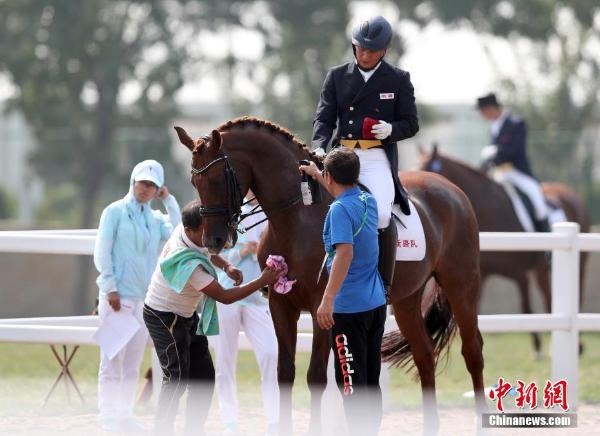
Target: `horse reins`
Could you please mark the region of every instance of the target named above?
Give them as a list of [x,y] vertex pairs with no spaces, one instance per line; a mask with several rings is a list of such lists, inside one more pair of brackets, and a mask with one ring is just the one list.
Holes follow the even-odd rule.
[[[207,217],[224,215],[229,217],[228,227],[242,234],[269,219],[267,217],[246,228],[239,229],[240,223],[245,219],[253,215],[263,212],[281,210],[286,209],[296,204],[301,200],[302,196],[299,195],[288,201],[278,208],[269,208],[269,210],[264,210],[260,205],[256,205],[251,211],[241,214],[241,207],[251,203],[256,197],[244,202],[235,172],[229,161],[228,156],[221,150],[220,155],[200,168],[196,168],[192,165],[191,173],[201,175],[207,172],[211,167],[220,162],[224,162],[224,173],[226,182],[228,202],[227,206],[209,207],[201,206],[199,212],[202,217]],[[207,142],[211,137],[207,135],[201,138]]]

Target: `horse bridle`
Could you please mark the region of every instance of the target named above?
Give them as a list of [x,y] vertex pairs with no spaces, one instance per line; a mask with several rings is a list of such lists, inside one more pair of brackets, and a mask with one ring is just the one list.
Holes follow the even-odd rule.
[[[240,223],[248,217],[265,211],[258,205],[254,207],[247,213],[242,214],[241,211],[242,206],[249,204],[255,199],[255,197],[245,202],[243,200],[240,187],[234,170],[230,163],[227,155],[221,150],[217,157],[200,168],[196,168],[192,165],[191,173],[201,175],[207,172],[211,167],[220,162],[224,162],[224,172],[227,189],[227,205],[216,207],[200,207],[200,215],[203,217],[220,216],[224,215],[228,217],[228,227],[233,230],[243,233],[260,224],[269,219],[265,218],[243,229],[239,229]],[[270,209],[270,210],[285,209],[298,203],[302,197],[300,194],[279,207]],[[206,142],[211,138],[207,135],[201,138]]]
[[[192,165],[191,173],[201,175],[207,172],[211,167],[220,162],[224,162],[224,173],[227,189],[227,205],[215,207],[200,207],[200,214],[203,218],[206,217],[220,216],[224,215],[228,217],[228,227],[232,230],[237,230],[240,220],[242,201],[242,196],[238,181],[233,168],[230,163],[226,154],[221,151],[217,157],[200,168],[196,168]],[[205,136],[202,138],[205,142],[209,140],[209,136]]]

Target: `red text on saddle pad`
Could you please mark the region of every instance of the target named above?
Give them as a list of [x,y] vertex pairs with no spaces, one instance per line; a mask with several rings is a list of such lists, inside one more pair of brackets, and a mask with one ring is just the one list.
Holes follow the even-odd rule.
[[413,239],[407,240],[409,239],[399,239],[401,240],[397,240],[397,247],[400,248],[418,248],[418,246],[415,240]]

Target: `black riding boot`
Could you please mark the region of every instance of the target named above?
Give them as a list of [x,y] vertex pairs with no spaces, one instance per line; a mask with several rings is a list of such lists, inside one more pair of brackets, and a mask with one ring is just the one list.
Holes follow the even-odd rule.
[[544,218],[544,219],[535,221],[535,228],[537,232],[551,232],[551,229],[548,218]]
[[382,279],[386,295],[386,299],[389,299],[390,291],[393,279],[396,260],[397,240],[397,231],[393,216],[387,228],[378,230],[379,256],[378,268]]
[[[539,220],[535,220],[534,224],[536,232],[552,232],[549,222],[548,218],[544,218],[546,219]],[[551,251],[546,251],[542,254],[544,254],[544,259],[546,263],[550,266],[551,265],[552,253]]]

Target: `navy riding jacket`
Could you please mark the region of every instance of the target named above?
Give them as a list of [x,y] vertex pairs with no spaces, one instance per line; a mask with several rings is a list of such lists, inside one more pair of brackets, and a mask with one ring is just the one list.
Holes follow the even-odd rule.
[[391,136],[382,141],[389,161],[395,188],[395,202],[400,204],[404,212],[408,214],[407,195],[400,182],[397,171],[398,167],[398,153],[396,142],[414,136],[419,129],[418,119],[413,87],[410,78],[409,73],[393,66],[382,60],[380,65],[367,82],[363,78],[355,61],[334,67],[329,70],[324,82],[313,125],[312,149],[321,147],[326,150],[330,147],[338,147],[340,139],[361,139],[363,121],[366,116],[393,124]]
[[526,151],[527,129],[525,121],[518,117],[510,115],[507,116],[498,133],[492,140],[493,144],[497,146],[497,154],[493,160],[495,165],[500,165],[506,163],[510,163],[518,170],[532,177],[533,177],[528,157]]

